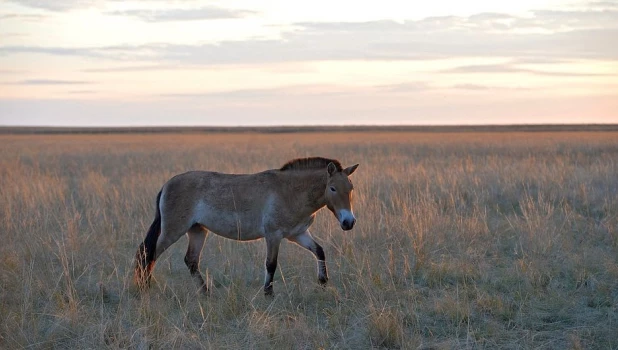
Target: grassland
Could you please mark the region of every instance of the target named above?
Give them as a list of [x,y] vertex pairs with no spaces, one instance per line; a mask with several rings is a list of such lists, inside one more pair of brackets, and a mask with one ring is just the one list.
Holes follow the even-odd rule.
[[[618,132],[504,132],[430,133],[386,132],[245,133],[65,135],[0,135],[0,348],[241,348],[245,349],[388,348],[460,349],[465,348],[618,349]],[[158,260],[153,287],[140,295],[132,285],[133,255],[153,217],[155,194],[170,176],[191,169],[209,169],[227,172],[252,172],[278,167],[290,158],[312,155],[335,157],[347,165],[361,163],[354,176],[357,225],[351,232],[343,232],[330,212],[320,212],[311,232],[325,248],[331,278],[326,289],[318,287],[313,256],[293,244],[282,242],[273,300],[262,296],[264,242],[238,243],[210,234],[203,251],[201,269],[208,277],[212,293],[207,297],[198,295],[183,260],[186,238],[180,240]]]

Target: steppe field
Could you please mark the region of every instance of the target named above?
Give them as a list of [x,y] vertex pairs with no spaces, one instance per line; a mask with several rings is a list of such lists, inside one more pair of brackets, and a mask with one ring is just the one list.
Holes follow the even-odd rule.
[[[372,348],[433,349],[618,349],[618,131],[456,132],[339,131],[333,132],[215,132],[88,134],[0,134],[0,349],[126,349],[367,349]],[[317,284],[315,258],[307,251],[286,241],[282,242],[273,298],[263,296],[265,242],[240,243],[209,234],[203,251],[200,269],[207,276],[211,291],[208,296],[199,295],[183,261],[187,240],[184,236],[158,259],[151,288],[141,294],[133,284],[133,256],[153,219],[157,192],[172,175],[194,169],[246,173],[281,167],[288,159],[317,155],[339,159],[346,166],[361,163],[354,175],[356,227],[344,233],[329,210],[320,211],[311,231],[324,248],[331,281],[325,289]]]

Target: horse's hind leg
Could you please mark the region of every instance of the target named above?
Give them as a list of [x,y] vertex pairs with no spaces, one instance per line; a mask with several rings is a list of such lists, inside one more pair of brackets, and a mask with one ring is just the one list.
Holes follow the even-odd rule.
[[155,261],[160,258],[162,253],[178,240],[181,237],[187,232],[187,226],[177,222],[170,220],[167,221],[163,220],[161,228],[161,232],[156,242],[156,253],[152,261],[153,267]]
[[321,285],[325,285],[328,280],[328,275],[325,260],[325,255],[323,249],[313,238],[308,230],[303,233],[293,236],[287,237],[287,239],[291,241],[312,252],[317,259],[318,271],[318,280]]
[[195,223],[187,232],[188,238],[188,248],[184,260],[191,274],[196,280],[198,283],[200,288],[203,292],[207,292],[207,286],[199,270],[199,266],[201,253],[207,234],[207,230],[203,227]]
[[264,292],[266,296],[273,296],[273,282],[274,276],[277,266],[278,253],[281,239],[276,237],[267,238],[266,239],[266,246],[267,248],[265,264],[266,269],[264,285]]

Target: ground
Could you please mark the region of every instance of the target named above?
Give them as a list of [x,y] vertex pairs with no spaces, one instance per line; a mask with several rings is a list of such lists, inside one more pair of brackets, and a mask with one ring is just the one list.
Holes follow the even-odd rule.
[[[618,132],[532,131],[398,132],[393,130],[346,132],[333,132],[203,132],[161,133],[0,135],[0,348],[255,348],[312,349],[419,348],[428,349],[479,348],[618,349]],[[187,242],[184,237],[160,258],[154,271],[154,284],[144,293],[133,287],[133,256],[154,216],[154,200],[162,184],[176,173],[194,169],[244,173],[279,167],[293,157],[322,156],[340,159],[344,166],[361,163],[354,175],[356,227],[345,233],[328,210],[320,212],[311,231],[324,248],[331,278],[325,290],[317,283],[315,259],[310,253],[290,243],[282,242],[273,299],[262,294],[265,242],[238,243],[209,234],[199,268],[209,278],[210,296],[199,295],[183,261]]]

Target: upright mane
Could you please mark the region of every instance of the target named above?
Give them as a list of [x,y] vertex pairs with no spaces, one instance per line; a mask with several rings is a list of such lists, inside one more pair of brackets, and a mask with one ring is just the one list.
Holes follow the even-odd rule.
[[326,168],[331,161],[336,167],[338,171],[342,171],[342,166],[338,160],[325,158],[321,157],[309,157],[307,158],[299,158],[291,160],[284,164],[280,169],[281,171],[294,170],[300,170],[315,169]]

